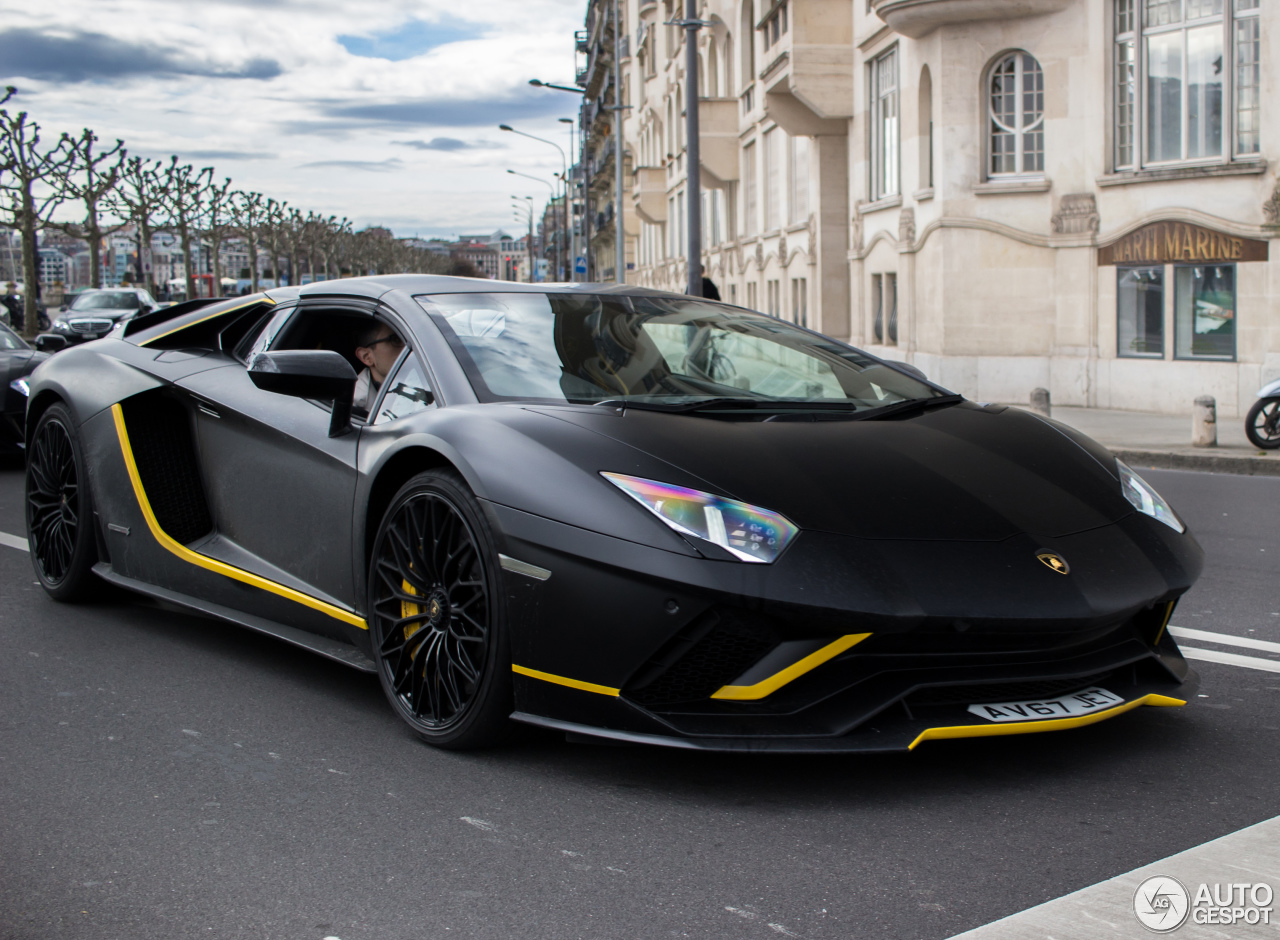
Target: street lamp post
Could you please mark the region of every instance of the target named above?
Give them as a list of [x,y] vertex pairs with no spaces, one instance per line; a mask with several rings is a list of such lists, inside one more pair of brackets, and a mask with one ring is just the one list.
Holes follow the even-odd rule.
[[[623,27],[620,17],[620,0],[612,0],[612,11],[614,26],[614,48],[613,53],[615,100],[614,125],[615,139],[615,223],[616,255],[615,262],[616,282],[623,285],[626,281],[626,255],[623,201],[624,197],[624,163],[622,79],[621,74],[621,46]],[[693,11],[695,0],[687,0],[688,8]],[[696,69],[696,53],[693,60]],[[696,11],[691,15],[696,16]]]
[[698,29],[712,24],[697,18],[697,0],[685,0],[685,19],[673,20],[669,24],[685,28],[686,37],[686,186],[688,235],[687,240],[687,294],[697,297],[702,296],[701,244],[702,240],[700,162],[699,85],[697,45]]
[[[498,129],[509,132],[537,141],[548,144],[556,148],[562,159],[562,177],[567,180],[567,159],[565,153],[561,147],[553,141],[542,138],[517,130],[507,124],[501,124]],[[557,265],[558,271],[562,267],[559,255],[562,253],[563,239],[561,239],[557,247]],[[553,192],[553,203],[554,201],[554,190]],[[553,220],[555,215],[553,210]]]
[[[591,217],[590,176],[587,152],[588,129],[584,126],[582,135],[579,161],[583,171],[583,221],[584,253],[588,266],[587,279],[592,280],[593,257],[591,250]],[[530,79],[529,84],[536,87],[547,88],[573,93],[585,98],[585,89],[552,83],[547,83],[537,79]]]
[[512,195],[513,200],[522,198],[528,201],[528,205],[513,203],[513,207],[527,212],[528,224],[528,236],[526,246],[526,254],[528,258],[530,283],[534,282],[533,243],[534,239],[532,197],[519,197]]
[[[570,255],[569,272],[572,280],[576,280],[576,261],[578,254],[578,247],[577,226],[573,210],[575,202],[575,194],[576,186],[570,183],[566,170],[565,186],[566,198],[566,207],[569,229]],[[558,122],[569,125],[570,141],[570,152],[576,152],[575,141],[575,121],[570,118],[560,118]]]
[[[547,181],[539,177],[508,169],[509,174],[515,175],[540,182],[548,186],[551,193],[551,202],[548,204],[554,207],[555,193],[555,188]],[[556,255],[556,263],[559,264],[559,251],[562,244],[558,241]],[[552,219],[555,220],[557,216],[553,207],[552,210]]]

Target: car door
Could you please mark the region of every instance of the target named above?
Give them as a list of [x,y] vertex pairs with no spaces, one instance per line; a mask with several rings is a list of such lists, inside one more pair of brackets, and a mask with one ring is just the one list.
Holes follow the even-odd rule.
[[[200,550],[319,600],[353,610],[358,608],[352,573],[352,505],[355,488],[358,432],[329,437],[331,404],[260,390],[251,380],[243,360],[233,365],[192,376],[179,383],[195,400],[200,463],[218,536]],[[280,312],[241,354],[244,358],[261,349],[297,348],[315,317],[356,325],[372,323],[372,309],[329,302]],[[343,342],[340,337],[331,344],[335,351]]]

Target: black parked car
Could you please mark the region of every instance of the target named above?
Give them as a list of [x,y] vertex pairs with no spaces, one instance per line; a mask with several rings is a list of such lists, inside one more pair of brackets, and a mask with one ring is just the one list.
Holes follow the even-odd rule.
[[717,750],[840,751],[910,749],[927,740],[1057,730],[1108,718],[1142,705],[1182,705],[1197,682],[1165,627],[1176,603],[1202,570],[1202,550],[1158,493],[1101,446],[1063,425],[1022,411],[968,401],[897,366],[778,319],[695,298],[621,286],[508,284],[461,278],[407,275],[335,281],[141,315],[105,340],[58,353],[31,380],[27,505],[31,555],[43,587],[58,600],[86,597],[98,578],[260,630],[378,674],[394,710],[426,741],[456,748],[492,744],[514,720],[585,736]]
[[29,375],[36,365],[47,357],[45,353],[35,351],[19,336],[7,326],[0,324],[0,400],[0,453],[8,453],[18,450],[24,436],[24,419],[28,399]]
[[67,346],[100,338],[108,333],[119,322],[141,313],[152,312],[160,307],[147,290],[136,288],[112,288],[108,289],[91,289],[77,292],[68,309],[54,319],[50,328],[52,332],[64,338]]

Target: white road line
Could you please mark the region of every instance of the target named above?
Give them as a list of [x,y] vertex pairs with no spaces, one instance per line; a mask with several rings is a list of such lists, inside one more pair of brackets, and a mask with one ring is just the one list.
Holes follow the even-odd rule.
[[1280,643],[1187,628],[1170,625],[1168,629],[1170,634],[1179,638],[1239,647],[1274,653],[1280,653]]
[[[1200,886],[1242,882],[1280,885],[1280,816],[1236,832],[1092,886],[961,934],[951,940],[1126,940],[1155,936],[1142,927],[1134,913],[1134,891],[1148,878],[1157,874],[1175,877],[1195,896]],[[1191,917],[1175,934],[1181,940],[1275,937],[1280,930],[1273,912],[1270,924],[1218,928],[1199,924]]]
[[1280,673],[1280,660],[1269,660],[1232,653],[1182,646],[1181,651],[1187,659],[1206,661],[1271,672]]
[[0,531],[0,545],[24,551],[29,551],[27,539],[5,533]]

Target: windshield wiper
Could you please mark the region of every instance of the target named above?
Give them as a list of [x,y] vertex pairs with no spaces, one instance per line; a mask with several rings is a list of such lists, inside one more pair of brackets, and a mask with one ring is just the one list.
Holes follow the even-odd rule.
[[715,397],[680,403],[666,403],[648,400],[611,399],[594,403],[598,405],[673,413],[692,413],[700,411],[747,410],[786,411],[831,411],[850,412],[856,410],[857,404],[853,402],[825,402],[763,399],[756,398]]
[[858,420],[876,420],[896,415],[918,409],[922,410],[936,406],[956,404],[964,400],[962,395],[954,394],[925,399],[912,399],[872,409],[854,416]]

